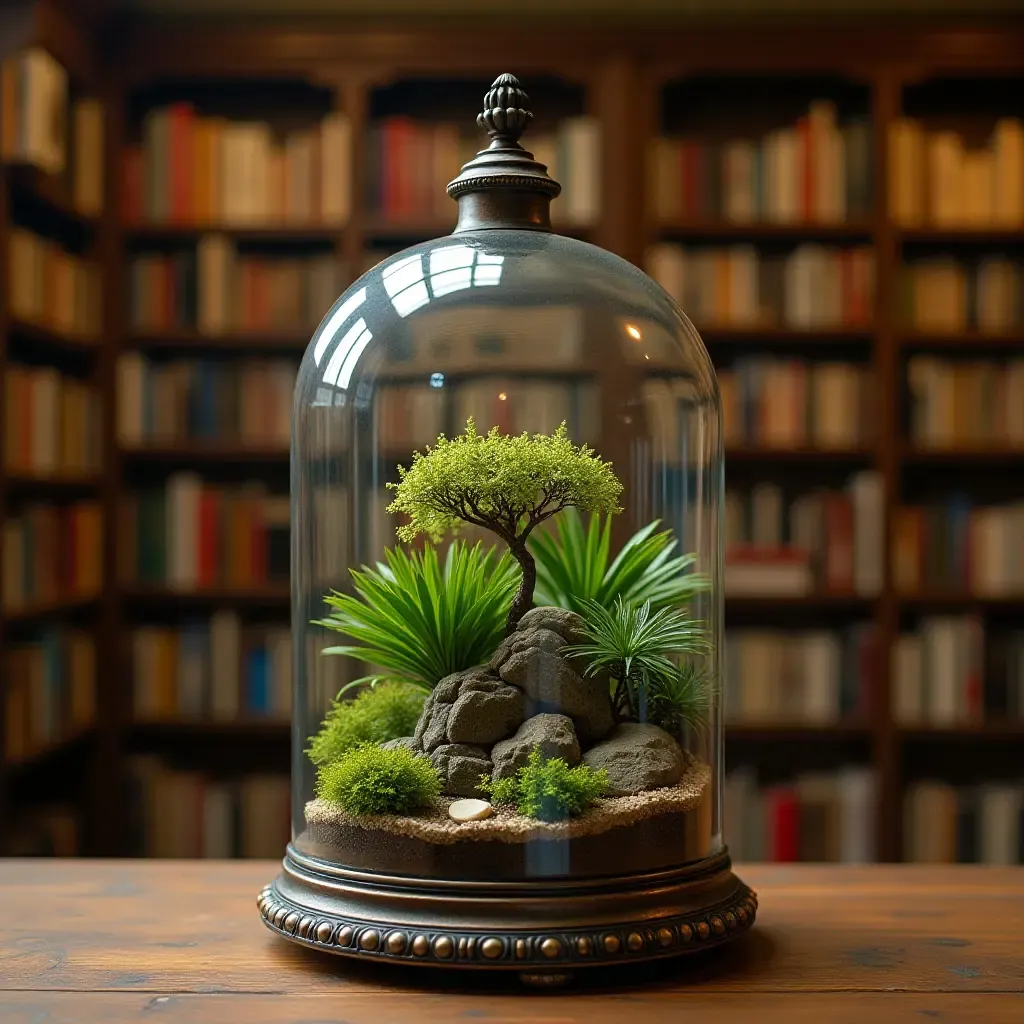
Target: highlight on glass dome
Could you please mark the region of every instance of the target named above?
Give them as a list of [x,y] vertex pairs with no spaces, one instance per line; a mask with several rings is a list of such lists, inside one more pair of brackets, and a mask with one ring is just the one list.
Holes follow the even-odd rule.
[[455,233],[384,259],[341,296],[310,342],[296,382],[292,446],[292,622],[296,639],[293,732],[293,835],[280,877],[258,897],[264,922],[288,938],[348,955],[457,966],[510,968],[547,983],[579,966],[670,956],[723,941],[753,922],[757,898],[732,873],[721,833],[722,448],[720,399],[711,362],[694,328],[669,296],[635,266],[587,242],[552,232],[549,206],[561,189],[517,139],[531,117],[518,81],[501,75],[478,118],[491,140],[448,187],[460,210]]

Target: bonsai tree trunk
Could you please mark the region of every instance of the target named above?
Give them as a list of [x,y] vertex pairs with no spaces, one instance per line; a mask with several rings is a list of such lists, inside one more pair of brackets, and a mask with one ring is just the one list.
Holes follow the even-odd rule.
[[507,619],[505,633],[506,637],[514,632],[521,618],[532,606],[536,580],[536,566],[534,558],[527,549],[525,540],[518,540],[510,546],[510,551],[521,567],[522,575],[520,586],[511,604]]

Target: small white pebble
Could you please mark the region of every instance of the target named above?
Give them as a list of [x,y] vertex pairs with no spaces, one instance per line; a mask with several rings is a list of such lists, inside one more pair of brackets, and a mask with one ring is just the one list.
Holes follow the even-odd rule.
[[449,818],[459,823],[488,819],[493,813],[493,809],[490,803],[484,800],[468,798],[457,800],[450,805],[448,809]]

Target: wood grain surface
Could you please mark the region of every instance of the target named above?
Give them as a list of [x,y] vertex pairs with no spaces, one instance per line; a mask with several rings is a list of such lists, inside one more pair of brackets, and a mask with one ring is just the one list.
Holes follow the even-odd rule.
[[423,1021],[483,1021],[513,1024],[603,1024],[681,1020],[802,1024],[917,1022],[1024,1023],[1024,868],[750,866],[740,872],[761,896],[757,925],[731,947],[625,973],[604,970],[560,993],[525,993],[513,978],[357,963],[291,946],[268,933],[259,922],[254,897],[276,868],[267,862],[0,861],[0,1020],[5,1024],[50,1024],[133,1021],[319,1024],[392,1024]]

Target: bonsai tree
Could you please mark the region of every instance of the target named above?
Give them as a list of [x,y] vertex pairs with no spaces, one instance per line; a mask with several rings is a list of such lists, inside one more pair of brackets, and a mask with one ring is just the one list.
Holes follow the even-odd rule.
[[532,605],[537,576],[536,564],[526,542],[537,525],[570,507],[593,513],[621,512],[616,502],[623,488],[607,462],[602,462],[588,446],[577,446],[568,438],[564,421],[552,435],[502,435],[495,426],[485,436],[478,433],[471,417],[463,434],[448,440],[443,434],[425,453],[414,452],[411,467],[398,466],[400,482],[387,485],[396,491],[388,512],[405,514],[409,521],[397,530],[399,539],[410,542],[423,533],[436,542],[465,523],[488,529],[503,540],[522,569],[522,578],[505,622],[508,636]]

